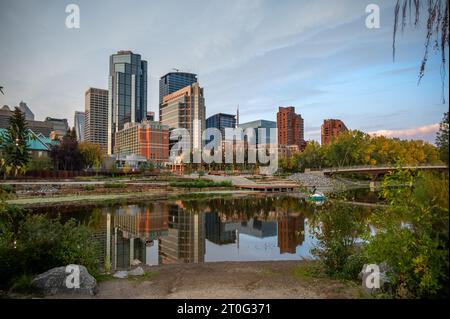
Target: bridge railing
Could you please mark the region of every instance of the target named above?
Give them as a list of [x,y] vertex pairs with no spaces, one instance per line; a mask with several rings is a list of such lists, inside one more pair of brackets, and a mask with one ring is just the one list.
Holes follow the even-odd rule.
[[322,169],[322,172],[334,172],[350,170],[354,170],[375,169],[399,169],[412,168],[414,169],[428,167],[444,168],[448,168],[449,167],[444,164],[430,163],[425,163],[421,164],[409,164],[401,166],[400,166],[393,164],[388,164],[366,165],[345,166],[339,167],[334,167]]

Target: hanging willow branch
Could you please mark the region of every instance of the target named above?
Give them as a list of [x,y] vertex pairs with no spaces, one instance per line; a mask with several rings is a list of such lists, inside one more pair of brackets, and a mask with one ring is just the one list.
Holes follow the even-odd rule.
[[[427,30],[424,55],[421,62],[418,78],[418,85],[425,74],[430,45],[433,43],[433,50],[441,52],[441,68],[442,98],[445,103],[444,95],[446,72],[446,53],[449,43],[449,0],[397,0],[394,12],[393,52],[393,57],[395,60],[395,53],[396,37],[400,20],[402,33],[407,24],[418,26],[420,19],[421,10],[426,9],[428,16],[426,26]],[[414,23],[412,20],[414,17]]]

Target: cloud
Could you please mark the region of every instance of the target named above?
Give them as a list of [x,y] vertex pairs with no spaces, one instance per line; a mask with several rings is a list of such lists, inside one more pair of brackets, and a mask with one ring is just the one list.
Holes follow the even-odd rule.
[[368,133],[373,136],[384,136],[390,138],[395,138],[393,137],[404,139],[419,139],[424,140],[430,142],[434,142],[436,134],[439,129],[439,123],[435,123],[437,124],[432,124],[415,128],[404,129],[392,130],[380,130]]

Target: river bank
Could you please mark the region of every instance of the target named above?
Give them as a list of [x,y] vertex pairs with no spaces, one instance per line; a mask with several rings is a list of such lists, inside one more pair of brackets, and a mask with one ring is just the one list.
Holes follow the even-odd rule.
[[[99,291],[97,295],[83,298],[124,298],[147,299],[167,298],[194,299],[210,299],[231,298],[238,299],[271,298],[278,299],[282,298],[295,299],[340,299],[363,298],[367,297],[360,286],[355,283],[339,281],[310,274],[315,262],[308,261],[267,261],[265,262],[224,262],[193,264],[175,264],[159,266],[145,266],[146,276],[129,279],[110,279],[99,282]],[[56,295],[47,298],[73,298],[73,296]]]

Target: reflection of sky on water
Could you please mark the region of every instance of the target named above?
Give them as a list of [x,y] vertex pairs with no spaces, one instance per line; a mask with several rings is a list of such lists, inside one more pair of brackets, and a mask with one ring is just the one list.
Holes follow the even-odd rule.
[[305,221],[305,239],[302,245],[297,246],[295,254],[285,253],[280,255],[280,249],[278,246],[278,236],[274,236],[262,238],[241,234],[239,236],[239,250],[236,243],[222,245],[218,245],[207,240],[206,243],[205,262],[234,261],[262,261],[285,260],[292,260],[311,259],[310,249],[312,248],[316,241],[309,232],[307,221]]

